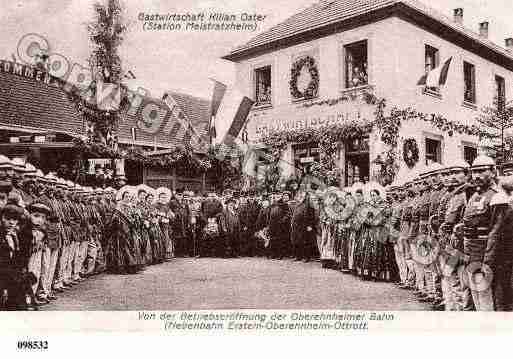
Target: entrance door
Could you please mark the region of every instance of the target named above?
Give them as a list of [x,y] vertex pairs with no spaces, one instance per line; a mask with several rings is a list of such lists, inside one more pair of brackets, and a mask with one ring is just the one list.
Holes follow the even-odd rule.
[[319,148],[317,143],[304,143],[302,144],[298,144],[293,146],[294,160],[294,165],[296,173],[296,176],[300,177],[306,172],[310,164],[316,162],[320,162],[320,155]]
[[370,172],[369,139],[366,138],[362,140],[357,139],[347,142],[345,148],[346,148],[345,159],[345,182],[346,186],[351,186],[357,181],[364,183],[369,182]]

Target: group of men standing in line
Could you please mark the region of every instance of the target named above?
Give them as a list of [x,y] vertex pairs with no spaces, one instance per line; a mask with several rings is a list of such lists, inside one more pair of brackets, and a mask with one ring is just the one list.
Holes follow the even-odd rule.
[[106,270],[117,273],[135,273],[148,266],[178,257],[209,257],[265,256],[271,259],[320,260],[323,267],[357,275],[363,279],[394,281],[401,289],[412,289],[420,301],[431,303],[435,310],[486,310],[509,311],[513,309],[513,183],[508,176],[513,174],[513,163],[503,164],[502,170],[506,176],[499,179],[494,161],[487,156],[478,156],[470,167],[463,159],[444,166],[436,164],[398,174],[396,181],[385,190],[371,184],[364,187],[316,189],[303,182],[295,192],[285,190],[259,196],[254,192],[234,193],[228,190],[221,197],[212,192],[205,197],[190,192],[176,193],[162,187],[155,190],[145,185],[124,187],[119,190],[84,187],[42,172],[20,160],[0,156],[0,308],[8,310],[32,309],[56,299],[56,292],[63,292],[90,276]]
[[406,289],[414,289],[419,300],[432,303],[435,309],[451,311],[513,311],[513,200],[512,196],[513,184],[510,176],[513,172],[513,163],[502,164],[503,178],[498,177],[494,160],[483,155],[476,158],[470,167],[463,159],[443,167],[436,163],[407,177],[399,178],[402,183],[397,183],[389,188],[390,210],[386,226],[389,238],[394,244],[394,252],[400,278],[399,287]]

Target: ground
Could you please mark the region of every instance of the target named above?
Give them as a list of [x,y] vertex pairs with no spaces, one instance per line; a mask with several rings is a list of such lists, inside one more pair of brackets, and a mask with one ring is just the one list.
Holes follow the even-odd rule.
[[143,272],[133,275],[118,275],[104,274],[93,277],[60,295],[57,301],[45,306],[44,310],[178,310],[227,309],[327,309],[350,310],[426,310],[427,306],[416,301],[411,291],[399,289],[390,283],[379,283],[362,281],[351,275],[321,268],[319,262],[302,263],[289,260],[271,260],[260,258],[221,259],[217,258],[179,258],[166,263],[148,267]]

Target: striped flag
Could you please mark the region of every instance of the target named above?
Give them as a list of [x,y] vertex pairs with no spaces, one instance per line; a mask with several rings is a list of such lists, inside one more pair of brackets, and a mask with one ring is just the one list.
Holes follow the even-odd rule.
[[227,88],[226,86],[225,92],[221,99],[218,107],[216,111],[215,122],[215,132],[216,134],[215,143],[224,143],[229,144],[233,143],[246,124],[246,120],[250,110],[254,103],[254,101],[245,96],[235,88]]
[[426,74],[421,77],[416,85],[422,86],[431,87],[438,87],[445,84],[447,80],[449,70],[451,61],[452,61],[452,57],[444,62],[444,64],[433,69]]
[[210,79],[214,82],[214,87],[212,96],[211,105],[211,116],[216,116],[218,110],[222,100],[225,94],[227,89],[226,85],[214,79]]

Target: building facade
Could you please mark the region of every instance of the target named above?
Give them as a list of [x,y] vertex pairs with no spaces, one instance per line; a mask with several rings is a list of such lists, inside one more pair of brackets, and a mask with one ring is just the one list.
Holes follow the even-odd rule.
[[[237,85],[245,94],[257,101],[248,118],[247,129],[249,141],[256,145],[271,131],[281,131],[292,128],[316,128],[351,120],[374,120],[376,106],[367,104],[359,95],[367,92],[386,100],[387,108],[413,108],[420,113],[439,115],[455,123],[472,126],[485,106],[503,105],[511,95],[513,80],[513,55],[511,51],[512,39],[505,39],[506,48],[496,45],[488,39],[488,21],[477,24],[478,31],[474,32],[463,26],[463,9],[454,9],[454,18],[448,18],[415,1],[322,1],[261,34],[223,57],[236,63]],[[477,154],[480,143],[477,136],[457,133],[435,126],[428,121],[415,120],[401,122],[399,152],[405,139],[414,139],[418,145],[420,164],[432,162],[447,163],[456,156],[471,161]],[[365,182],[376,176],[373,161],[385,147],[374,129],[363,143],[345,143],[341,147],[338,159],[344,187],[358,180]],[[280,165],[285,176],[295,174],[302,163],[319,160],[318,148],[316,143],[290,143],[282,154]],[[423,75],[440,67],[450,59],[445,85],[426,87],[418,84]],[[334,103],[328,106],[316,106],[324,101]],[[345,96],[354,99],[347,101],[335,101]],[[309,92],[308,100],[297,96]],[[317,86],[311,86],[313,77],[317,77]],[[399,166],[406,166],[400,155]],[[314,62],[316,71],[308,71]],[[310,66],[300,66],[308,62]],[[258,171],[257,161],[254,168]]]

